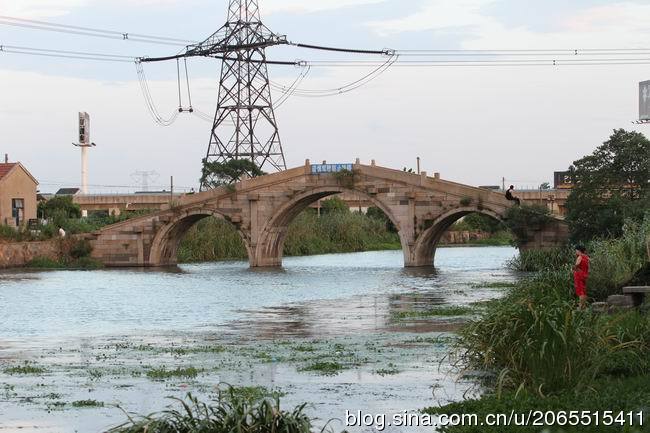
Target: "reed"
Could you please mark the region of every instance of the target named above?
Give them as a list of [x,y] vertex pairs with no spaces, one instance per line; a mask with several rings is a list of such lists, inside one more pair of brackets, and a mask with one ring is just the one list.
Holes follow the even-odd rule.
[[235,432],[258,433],[310,433],[314,431],[311,420],[305,413],[306,404],[301,405],[288,412],[281,409],[279,396],[257,400],[245,397],[235,389],[231,387],[219,393],[218,400],[212,404],[206,404],[189,394],[185,400],[173,399],[180,405],[180,409],[169,409],[158,414],[134,417],[129,416],[129,421],[108,431],[110,433],[227,433]]

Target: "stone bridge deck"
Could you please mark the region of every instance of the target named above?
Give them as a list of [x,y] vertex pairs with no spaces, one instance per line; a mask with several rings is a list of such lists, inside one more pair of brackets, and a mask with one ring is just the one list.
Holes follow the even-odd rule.
[[[281,266],[284,241],[289,224],[300,212],[319,199],[345,192],[359,194],[382,210],[397,228],[402,246],[405,266],[432,266],[436,247],[444,232],[462,216],[476,212],[502,220],[511,204],[499,193],[430,177],[372,165],[353,164],[351,171],[321,172],[322,167],[310,165],[308,160],[304,166],[277,173],[243,181],[235,185],[183,197],[172,205],[158,212],[112,225],[92,234],[89,238],[94,247],[93,256],[108,266],[164,266],[177,264],[176,255],[180,241],[189,228],[201,219],[211,216],[225,219],[233,224],[241,236],[248,253],[250,265],[254,267]],[[529,247],[554,245],[565,240],[566,232],[559,223],[537,234]]]

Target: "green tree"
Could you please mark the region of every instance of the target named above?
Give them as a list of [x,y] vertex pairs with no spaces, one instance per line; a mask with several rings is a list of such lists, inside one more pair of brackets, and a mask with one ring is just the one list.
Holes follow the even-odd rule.
[[614,131],[610,138],[595,150],[592,154],[574,162],[570,168],[571,176],[574,188],[567,201],[567,221],[570,225],[572,240],[578,242],[584,242],[597,237],[621,236],[625,219],[641,221],[645,212],[650,206],[648,194],[650,186],[650,142],[643,134],[619,129]]
[[508,229],[515,235],[517,244],[520,245],[526,242],[534,231],[542,230],[546,225],[552,221],[552,217],[550,216],[550,212],[547,207],[539,205],[522,205],[520,206],[514,206],[508,209],[506,213],[505,224]]
[[321,213],[325,214],[336,213],[349,213],[349,207],[343,200],[338,197],[334,197],[329,199],[323,200],[321,203]]
[[505,228],[501,222],[487,215],[478,213],[473,213],[464,217],[463,220],[464,226],[471,231],[475,230],[490,233],[495,233],[500,231]]
[[203,162],[202,175],[200,181],[202,187],[209,189],[227,185],[231,185],[241,180],[244,176],[255,177],[261,176],[266,174],[252,161],[244,159],[230,160],[226,162],[218,162],[216,161],[210,162],[204,159]]
[[81,217],[81,207],[73,202],[72,196],[56,196],[47,201],[39,203],[38,208],[38,213],[47,219],[58,217],[68,219]]
[[384,223],[387,230],[392,233],[397,233],[397,229],[390,219],[384,212],[384,211],[377,207],[369,207],[366,214],[370,218],[381,221]]

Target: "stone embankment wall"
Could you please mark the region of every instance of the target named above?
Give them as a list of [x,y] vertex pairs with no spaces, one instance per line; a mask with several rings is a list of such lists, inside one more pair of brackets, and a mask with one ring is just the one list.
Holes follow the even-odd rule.
[[24,266],[36,257],[44,257],[56,260],[60,255],[60,246],[55,239],[50,241],[34,242],[24,242],[0,243],[0,268],[20,267]]

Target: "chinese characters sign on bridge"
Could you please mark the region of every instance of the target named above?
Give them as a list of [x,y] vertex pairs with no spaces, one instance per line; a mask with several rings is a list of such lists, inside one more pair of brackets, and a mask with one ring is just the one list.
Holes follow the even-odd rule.
[[337,173],[343,171],[353,171],[353,164],[322,164],[318,165],[311,165],[311,174],[332,173]]

